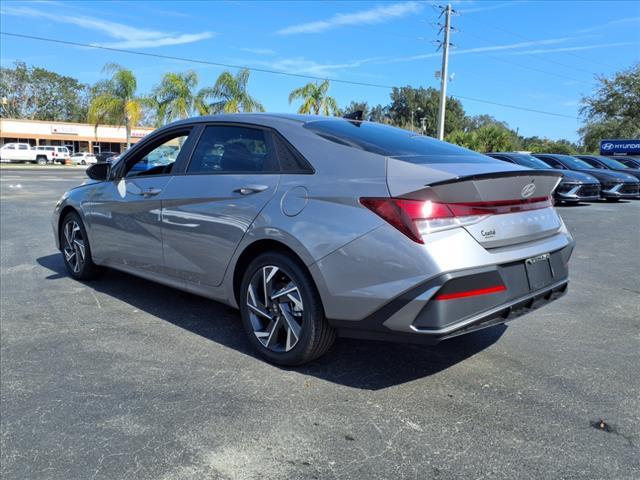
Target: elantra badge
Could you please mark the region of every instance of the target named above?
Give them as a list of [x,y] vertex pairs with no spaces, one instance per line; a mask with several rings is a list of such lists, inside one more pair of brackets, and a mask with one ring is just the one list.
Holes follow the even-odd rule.
[[522,188],[521,193],[522,198],[528,198],[532,196],[535,193],[536,187],[534,183],[531,183],[526,185]]

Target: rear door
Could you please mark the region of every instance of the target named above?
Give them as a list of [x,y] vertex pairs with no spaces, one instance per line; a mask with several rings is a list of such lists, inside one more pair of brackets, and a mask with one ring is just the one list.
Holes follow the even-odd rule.
[[17,150],[16,155],[17,159],[22,160],[33,160],[34,158],[33,152],[28,144],[25,144],[21,143],[17,145]]
[[202,133],[189,163],[181,174],[176,176],[162,194],[163,249],[166,273],[185,281],[199,284],[215,286],[221,284],[227,266],[237,246],[254,219],[274,194],[280,177],[279,166],[270,131],[256,127],[229,124],[207,126]]
[[[124,164],[119,164],[114,167],[114,177],[111,181],[103,182],[97,185],[91,197],[89,212],[92,236],[91,241],[93,253],[98,259],[117,265],[123,265],[146,271],[161,273],[163,269],[160,195],[171,181],[173,167],[176,162],[185,156],[191,131],[191,127],[182,127],[166,133],[149,141],[123,160]],[[150,157],[161,157],[162,162],[157,164],[152,168],[148,168]]]

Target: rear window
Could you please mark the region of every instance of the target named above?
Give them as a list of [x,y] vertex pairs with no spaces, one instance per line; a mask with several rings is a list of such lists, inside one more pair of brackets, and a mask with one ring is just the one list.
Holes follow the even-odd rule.
[[394,127],[370,122],[365,122],[334,120],[321,120],[304,123],[304,127],[325,139],[342,145],[418,164],[441,163],[495,163],[499,161],[464,148]]
[[551,167],[543,161],[531,155],[525,154],[513,154],[513,157],[517,159],[517,160],[520,165],[535,169],[550,169]]

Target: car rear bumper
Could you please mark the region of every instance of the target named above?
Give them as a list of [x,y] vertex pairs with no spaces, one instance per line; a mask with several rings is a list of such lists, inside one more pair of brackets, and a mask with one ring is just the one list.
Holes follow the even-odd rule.
[[[548,259],[553,275],[545,285],[532,285],[527,273],[527,268],[524,260],[491,266],[446,273],[421,284],[395,298],[359,322],[333,320],[332,324],[337,328],[340,336],[415,343],[435,344],[443,340],[495,325],[507,322],[550,303],[564,295],[568,287],[568,262],[573,249],[573,243],[564,248],[550,253]],[[498,285],[505,289],[496,292],[464,297],[464,292],[488,290]],[[459,297],[450,292],[463,292]]]

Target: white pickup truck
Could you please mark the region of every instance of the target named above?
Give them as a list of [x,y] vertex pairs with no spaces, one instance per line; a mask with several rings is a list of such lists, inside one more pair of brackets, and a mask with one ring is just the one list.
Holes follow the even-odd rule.
[[32,147],[27,143],[8,143],[0,148],[0,162],[24,162],[35,163],[42,165],[57,162],[63,163],[66,159],[70,158],[69,150],[65,147],[57,146],[40,146]]

